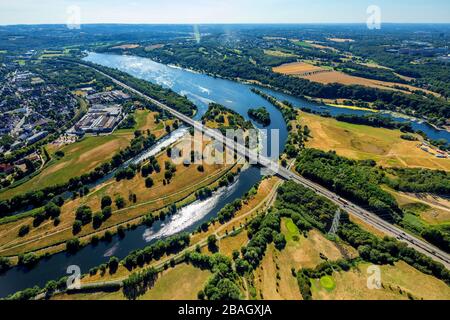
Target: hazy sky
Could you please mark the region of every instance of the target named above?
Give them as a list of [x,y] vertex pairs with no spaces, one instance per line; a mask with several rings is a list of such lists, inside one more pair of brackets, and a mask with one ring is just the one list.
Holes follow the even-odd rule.
[[380,6],[382,22],[443,22],[450,23],[450,0],[133,0],[129,1],[119,0],[0,0],[0,24],[66,23],[69,19],[68,8],[75,5],[80,8],[81,23],[235,23],[274,23],[359,22],[364,23],[367,19],[366,9],[371,5]]

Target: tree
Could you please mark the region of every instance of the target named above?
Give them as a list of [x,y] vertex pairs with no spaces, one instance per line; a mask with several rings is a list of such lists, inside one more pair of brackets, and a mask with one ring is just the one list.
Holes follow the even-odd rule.
[[102,213],[100,212],[96,212],[93,218],[93,228],[96,229],[100,228],[100,227],[104,220],[104,217]]
[[79,220],[75,220],[72,227],[72,231],[74,235],[78,234],[81,231],[83,223]]
[[85,205],[83,205],[78,208],[76,212],[76,220],[80,220],[83,225],[89,224],[92,220],[92,211],[90,207]]
[[211,252],[217,252],[218,250],[217,241],[217,237],[215,235],[211,235],[207,238],[208,248]]
[[30,230],[30,226],[28,225],[22,225],[20,228],[18,233],[19,237],[23,237],[28,234]]
[[102,208],[103,220],[105,221],[109,219],[111,217],[112,213],[112,208],[109,206]]
[[115,200],[115,203],[117,207],[119,210],[124,208],[126,204],[125,199],[123,197],[119,196],[117,196]]
[[279,233],[275,235],[274,240],[275,247],[280,251],[284,249],[286,245],[286,241],[285,236],[281,233]]
[[112,200],[110,196],[103,196],[101,200],[101,209],[104,209],[106,207],[110,207],[112,204]]
[[5,257],[1,257],[0,255],[0,274],[4,273],[7,270],[11,267],[11,263],[9,259]]
[[80,240],[77,238],[72,238],[74,239],[67,240],[66,243],[66,250],[70,253],[75,253],[79,250],[81,246],[80,245]]
[[119,266],[119,259],[116,257],[111,257],[108,263],[109,269],[111,274],[115,274]]
[[153,187],[154,183],[153,179],[151,177],[147,177],[149,178],[146,178],[145,182],[146,188],[150,188]]
[[59,206],[58,206],[53,202],[49,202],[44,208],[46,216],[49,217],[54,218],[58,217],[61,213],[61,210]]

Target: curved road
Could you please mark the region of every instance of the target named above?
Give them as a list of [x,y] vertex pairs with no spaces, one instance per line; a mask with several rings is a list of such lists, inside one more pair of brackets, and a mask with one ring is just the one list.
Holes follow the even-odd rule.
[[217,130],[209,129],[202,124],[158,101],[129,86],[96,68],[85,64],[79,63],[81,65],[92,69],[113,81],[116,84],[129,91],[141,97],[160,108],[170,113],[177,118],[207,136],[219,142],[221,142],[227,147],[237,152],[240,156],[245,157],[249,160],[250,164],[258,164],[268,169],[280,177],[284,179],[293,181],[313,190],[317,193],[327,198],[336,204],[342,209],[357,217],[377,229],[405,243],[416,250],[441,263],[448,269],[450,269],[450,257],[447,253],[424,241],[411,235],[406,233],[401,229],[383,220],[374,214],[340,197],[327,189],[308,180],[281,166],[277,162],[262,156],[229,138],[224,136]]

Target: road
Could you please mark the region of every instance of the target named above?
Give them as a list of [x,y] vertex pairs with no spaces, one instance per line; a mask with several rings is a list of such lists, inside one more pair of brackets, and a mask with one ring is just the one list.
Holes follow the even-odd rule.
[[109,79],[123,88],[141,97],[160,108],[168,112],[180,120],[209,137],[217,141],[222,143],[231,150],[235,150],[237,154],[248,159],[251,164],[258,164],[268,169],[283,179],[293,181],[313,190],[318,194],[327,198],[344,210],[384,233],[396,238],[411,247],[433,259],[441,263],[448,269],[450,269],[450,257],[447,253],[424,241],[407,233],[401,229],[380,218],[376,215],[354,204],[347,200],[344,200],[336,194],[321,186],[310,181],[279,165],[278,162],[263,156],[228,138],[223,135],[217,130],[210,129],[200,123],[164,104],[148,96],[94,67],[80,64],[85,67],[91,68]]

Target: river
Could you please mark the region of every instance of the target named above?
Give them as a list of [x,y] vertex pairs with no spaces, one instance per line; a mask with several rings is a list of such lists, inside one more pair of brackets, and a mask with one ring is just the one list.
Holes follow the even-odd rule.
[[[116,235],[111,242],[101,242],[95,246],[89,245],[80,250],[76,255],[70,255],[63,252],[41,260],[37,266],[30,270],[19,267],[14,268],[0,276],[0,297],[37,285],[44,286],[47,281],[60,278],[66,274],[67,267],[71,265],[78,265],[83,273],[87,273],[89,269],[108,261],[111,256],[124,257],[132,250],[143,248],[157,240],[181,232],[192,232],[204,222],[214,218],[225,205],[241,197],[253,187],[262,178],[259,169],[252,166],[241,173],[234,184],[226,188],[219,190],[209,199],[202,201],[198,201],[182,209],[176,214],[165,221],[156,223],[150,228],[142,226],[127,232],[125,238],[121,239]],[[209,102],[219,103],[241,114],[245,119],[250,120],[247,114],[248,109],[262,106],[266,107],[271,117],[271,124],[267,129],[279,129],[279,142],[282,150],[288,135],[286,125],[280,112],[266,100],[251,91],[254,86],[214,77],[158,63],[146,58],[90,53],[84,60],[105,66],[116,68],[136,77],[161,85],[185,96],[198,106],[197,120],[206,112]],[[369,111],[354,110],[332,107],[328,107],[267,89],[257,88],[279,99],[289,101],[298,107],[308,107],[316,111],[322,112],[326,111],[333,115],[341,113],[352,114],[364,114]],[[430,138],[450,140],[450,134],[445,131],[439,131],[424,123],[413,123],[414,129],[424,131]],[[135,162],[154,154],[168,143],[163,139],[154,147],[129,162]],[[173,137],[179,137],[178,131],[168,141],[175,141]],[[267,147],[271,148],[272,142],[269,136]],[[261,128],[261,126],[253,122],[256,127]],[[406,121],[399,117],[398,121]]]

